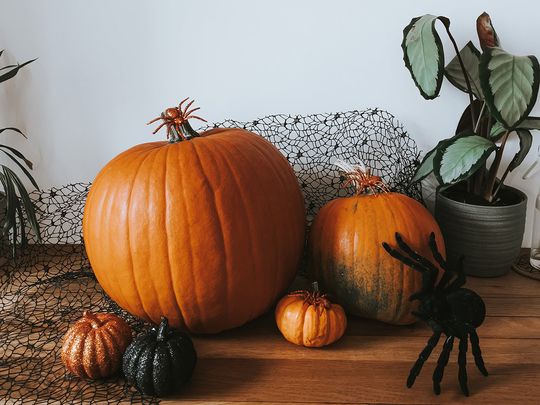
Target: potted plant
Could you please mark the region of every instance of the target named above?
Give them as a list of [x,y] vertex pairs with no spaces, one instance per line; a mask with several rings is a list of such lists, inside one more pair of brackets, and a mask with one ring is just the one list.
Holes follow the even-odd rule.
[[[0,249],[10,245],[13,257],[16,253],[19,246],[22,250],[28,245],[26,226],[30,225],[38,240],[40,240],[40,228],[36,218],[35,209],[22,180],[9,166],[0,163]],[[6,156],[6,161],[11,162],[18,167],[34,187],[38,188],[37,184],[28,169],[32,170],[32,163],[17,149],[2,142],[0,146],[0,155]],[[22,68],[36,59],[21,64],[9,65],[0,68],[0,84],[14,77]],[[18,134],[26,138],[22,131],[13,127],[0,128],[0,134],[9,132]],[[5,52],[1,50],[0,56]]]
[[[468,96],[468,104],[459,121],[455,133],[437,144],[425,157],[417,169],[412,182],[420,181],[433,173],[440,185],[437,192],[435,214],[446,240],[448,258],[453,263],[463,256],[466,274],[490,277],[507,273],[520,251],[526,216],[526,195],[520,191],[504,184],[507,175],[523,162],[532,144],[531,130],[540,129],[540,118],[528,116],[537,100],[540,74],[537,58],[533,56],[515,56],[502,49],[488,14],[484,13],[476,21],[480,50],[470,41],[460,50],[450,31],[450,20],[446,17],[427,15],[415,18],[404,28],[402,46],[405,64],[424,99],[433,99],[439,95],[443,77]],[[457,54],[445,67],[443,45],[436,29],[436,22],[441,22]],[[511,136],[519,138],[519,150],[505,168],[501,166],[506,143]]]

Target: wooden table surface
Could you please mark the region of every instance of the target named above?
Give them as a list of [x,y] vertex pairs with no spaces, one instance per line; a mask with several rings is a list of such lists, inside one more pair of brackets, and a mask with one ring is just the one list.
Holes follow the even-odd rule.
[[489,279],[469,278],[466,286],[478,292],[485,299],[488,317],[478,331],[489,377],[482,376],[476,368],[469,351],[467,365],[471,395],[468,399],[460,393],[457,377],[457,344],[454,349],[444,376],[441,396],[433,394],[431,377],[442,345],[442,339],[410,390],[404,385],[409,370],[431,334],[430,330],[421,323],[411,326],[399,327],[350,317],[346,334],[340,341],[326,348],[310,349],[296,346],[285,341],[277,329],[271,313],[240,328],[213,336],[194,338],[199,360],[192,382],[182,394],[163,403],[200,403],[208,404],[263,403],[311,404],[368,403],[434,403],[517,404],[540,403],[540,281],[529,279],[512,272],[505,277]]

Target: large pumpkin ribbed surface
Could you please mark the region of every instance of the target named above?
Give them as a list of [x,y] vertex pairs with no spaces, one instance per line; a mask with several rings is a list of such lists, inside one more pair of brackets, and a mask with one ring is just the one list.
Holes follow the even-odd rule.
[[437,244],[444,255],[444,242],[438,226],[429,211],[418,202],[404,195],[396,193],[371,194],[333,200],[320,210],[312,226],[309,245],[309,262],[310,270],[327,292],[332,293],[341,304],[352,314],[375,319],[394,324],[410,324],[417,320],[411,313],[417,304],[409,302],[409,296],[422,288],[421,275],[417,272],[389,255],[382,246],[382,242],[387,242],[392,246],[396,246],[395,233],[399,232],[410,246],[422,255],[434,261],[428,243],[430,232],[435,232]]
[[303,198],[293,171],[287,161],[273,145],[259,136],[241,129],[216,129],[204,133],[199,137],[177,143],[155,142],[136,146],[116,157],[98,174],[89,193],[84,213],[83,230],[88,257],[99,282],[112,299],[129,312],[154,323],[159,323],[161,316],[166,316],[173,327],[185,327],[194,333],[212,333],[241,325],[267,311],[293,279],[300,263],[304,242],[305,215]]

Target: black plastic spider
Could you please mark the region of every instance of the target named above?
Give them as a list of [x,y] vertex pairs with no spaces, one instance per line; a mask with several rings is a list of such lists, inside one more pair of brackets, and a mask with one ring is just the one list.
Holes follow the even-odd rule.
[[466,355],[468,346],[468,339],[470,338],[473,356],[477,367],[484,376],[488,375],[481,353],[478,336],[475,329],[483,323],[485,316],[485,305],[481,297],[473,291],[462,287],[466,281],[463,271],[463,256],[459,261],[457,270],[451,269],[438,250],[434,233],[430,234],[429,245],[435,259],[444,272],[437,284],[439,270],[436,265],[416,252],[406,244],[400,234],[396,233],[395,238],[400,250],[393,248],[383,241],[383,246],[390,255],[422,274],[422,289],[410,296],[410,300],[420,300],[419,310],[413,314],[427,323],[432,328],[433,333],[410,371],[407,381],[407,388],[412,387],[424,364],[439,341],[442,334],[446,335],[446,339],[433,374],[433,390],[437,395],[441,393],[440,383],[452,349],[455,337],[459,339],[459,348],[458,363],[459,367],[458,378],[461,389],[464,395],[468,396],[469,392],[467,384]]

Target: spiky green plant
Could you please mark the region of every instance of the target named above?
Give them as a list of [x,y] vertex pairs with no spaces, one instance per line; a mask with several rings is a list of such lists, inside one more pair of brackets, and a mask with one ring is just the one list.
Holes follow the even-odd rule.
[[[0,231],[1,239],[6,239],[10,242],[13,256],[15,256],[19,247],[23,249],[27,247],[28,243],[26,228],[27,224],[31,227],[37,238],[41,240],[39,224],[37,220],[34,206],[25,187],[23,182],[16,172],[6,165],[0,163],[0,182],[6,203],[6,209],[4,215],[0,215]],[[0,143],[0,151],[12,162],[16,165],[35,188],[39,188],[36,182],[28,169],[32,170],[32,162],[27,159],[20,151],[4,143]],[[34,61],[34,59],[21,64],[9,65],[0,68],[0,83],[4,82],[16,76],[20,69]],[[26,135],[20,130],[14,127],[0,128],[0,134],[9,132],[18,134],[26,138]],[[5,52],[2,49],[0,56]]]

